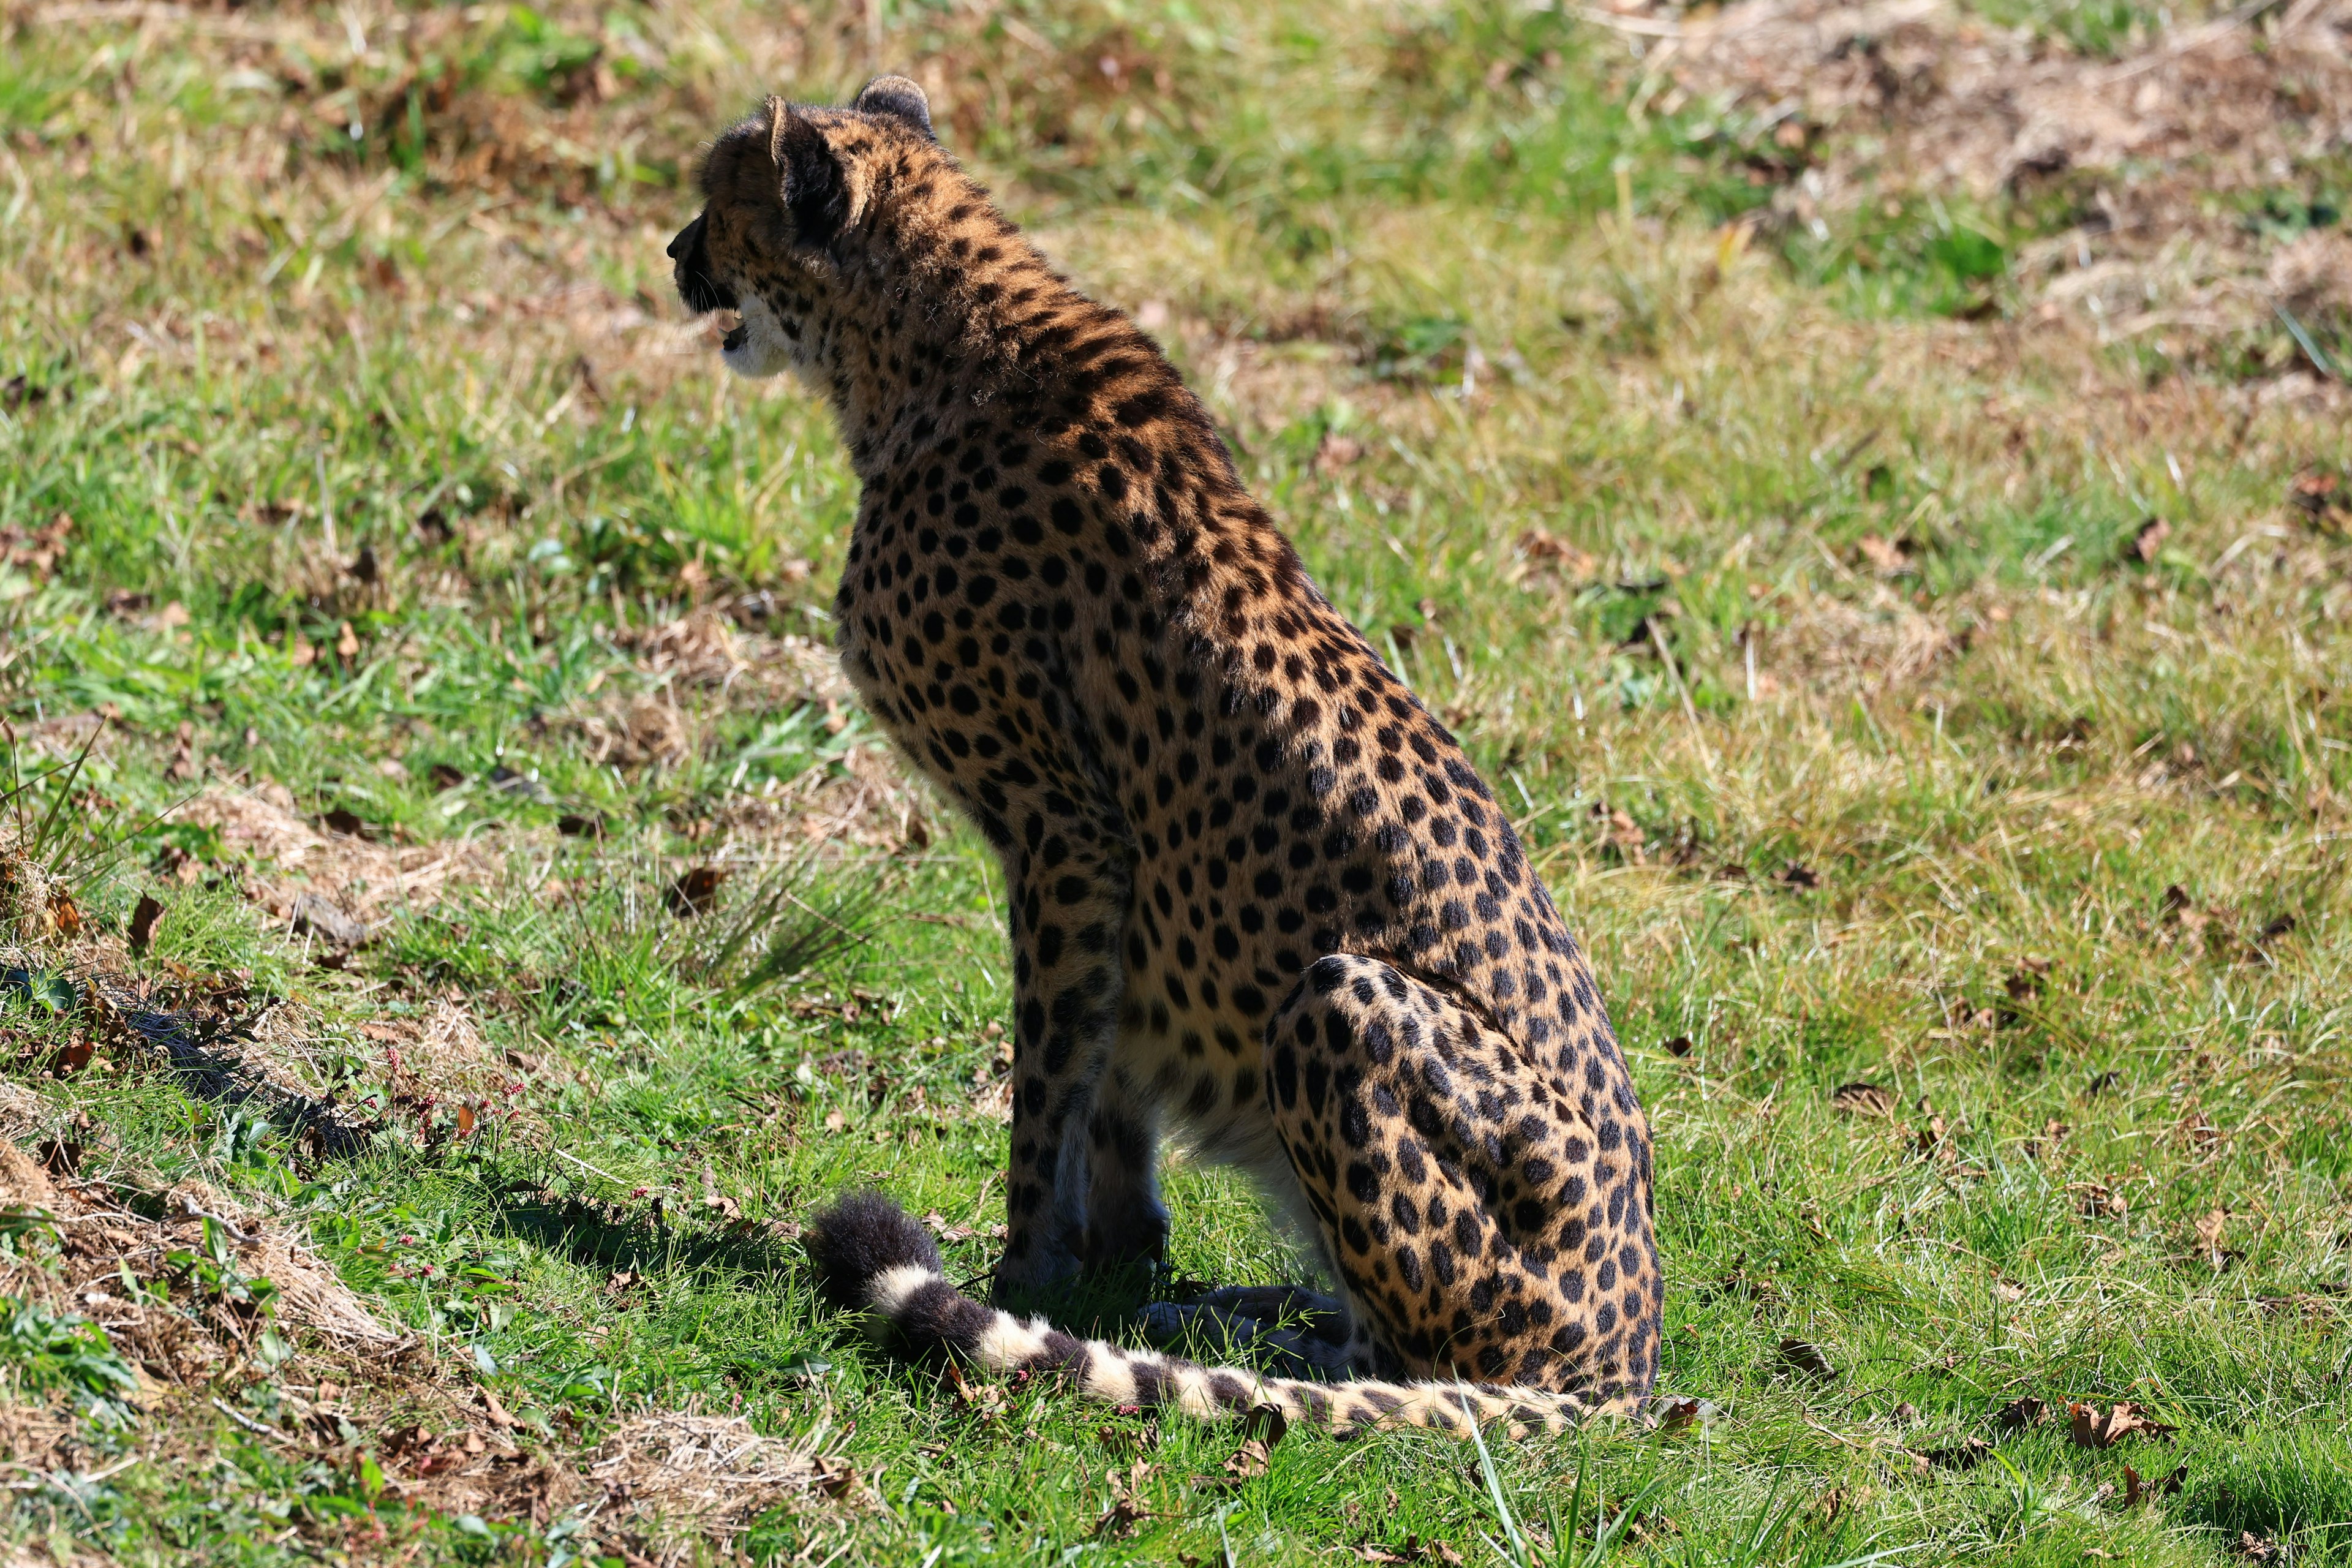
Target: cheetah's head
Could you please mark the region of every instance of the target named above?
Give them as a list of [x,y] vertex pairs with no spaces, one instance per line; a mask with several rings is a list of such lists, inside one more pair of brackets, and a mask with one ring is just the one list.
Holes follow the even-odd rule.
[[902,76],[882,76],[866,86],[846,110],[794,105],[772,96],[760,111],[719,135],[699,170],[706,206],[667,247],[679,295],[691,310],[737,310],[740,319],[722,341],[723,360],[738,374],[761,379],[791,368],[809,371],[819,350],[823,321],[846,268],[857,264],[860,232],[887,192],[949,162],[935,142],[927,99],[919,85]]

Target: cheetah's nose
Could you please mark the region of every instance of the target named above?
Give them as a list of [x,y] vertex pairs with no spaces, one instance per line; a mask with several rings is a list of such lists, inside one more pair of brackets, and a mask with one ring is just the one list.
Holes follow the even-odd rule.
[[703,216],[699,215],[675,237],[667,247],[667,256],[674,261],[679,259],[698,243],[705,222]]

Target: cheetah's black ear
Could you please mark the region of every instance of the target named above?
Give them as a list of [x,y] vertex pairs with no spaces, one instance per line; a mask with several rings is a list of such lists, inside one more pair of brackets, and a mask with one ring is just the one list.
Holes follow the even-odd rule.
[[895,117],[930,140],[936,140],[926,95],[918,84],[906,77],[893,74],[878,77],[861,90],[852,107],[859,112]]
[[793,225],[793,241],[803,246],[822,247],[830,243],[846,220],[850,197],[843,170],[830,143],[818,125],[781,99],[771,98],[767,104],[770,151],[780,183],[781,200]]

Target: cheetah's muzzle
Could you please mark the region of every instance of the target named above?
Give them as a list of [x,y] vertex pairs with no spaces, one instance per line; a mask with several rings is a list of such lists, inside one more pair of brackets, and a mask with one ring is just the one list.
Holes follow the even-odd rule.
[[1457,744],[1324,596],[1237,474],[1205,411],[1147,336],[1066,282],[938,145],[919,88],[885,77],[845,110],[769,104],[718,139],[698,174],[706,208],[670,247],[681,298],[697,310],[741,306],[727,361],[747,375],[796,368],[833,405],[864,490],[834,610],[843,664],[876,719],[982,832],[1005,868],[1013,965],[1013,1099],[1000,1296],[1028,1296],[1080,1268],[1160,1256],[1168,1226],[1155,1170],[1167,1134],[1253,1173],[1327,1266],[1332,1290],[1240,1287],[1145,1313],[1152,1332],[1243,1342],[1271,1377],[1083,1341],[970,1300],[945,1279],[930,1240],[886,1198],[853,1196],[810,1225],[810,1249],[827,1293],[923,1351],[950,1350],[995,1372],[1060,1367],[1099,1397],[1217,1414],[1265,1401],[1322,1424],[1554,1426],[1592,1409],[1637,1407],[1655,1379],[1662,1286],[1653,1233],[1651,1137],[1591,970],[1494,797]]

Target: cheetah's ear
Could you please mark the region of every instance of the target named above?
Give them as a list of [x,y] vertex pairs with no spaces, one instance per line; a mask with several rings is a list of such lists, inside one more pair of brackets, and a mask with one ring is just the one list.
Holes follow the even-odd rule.
[[892,74],[877,78],[861,90],[852,106],[856,111],[895,118],[920,133],[925,139],[937,141],[926,96],[920,86],[907,77]]
[[820,126],[781,99],[772,98],[767,101],[770,153],[779,182],[779,195],[793,226],[793,241],[803,246],[822,247],[831,243],[847,219],[850,192],[840,163]]

